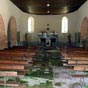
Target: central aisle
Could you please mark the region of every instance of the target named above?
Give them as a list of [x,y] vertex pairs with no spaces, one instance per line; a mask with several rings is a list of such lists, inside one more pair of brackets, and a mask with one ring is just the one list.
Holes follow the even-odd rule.
[[81,74],[86,74],[83,72],[74,71],[66,69],[63,67],[58,67],[54,66],[53,69],[53,79],[52,84],[53,82],[53,88],[88,88],[88,78],[80,77],[72,77],[73,73],[75,76],[76,74],[80,75]]

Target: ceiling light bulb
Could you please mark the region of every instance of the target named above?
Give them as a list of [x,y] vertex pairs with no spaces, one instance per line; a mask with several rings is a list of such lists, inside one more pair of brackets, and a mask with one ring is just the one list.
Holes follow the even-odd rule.
[[47,7],[51,6],[49,5],[51,4],[47,3]]

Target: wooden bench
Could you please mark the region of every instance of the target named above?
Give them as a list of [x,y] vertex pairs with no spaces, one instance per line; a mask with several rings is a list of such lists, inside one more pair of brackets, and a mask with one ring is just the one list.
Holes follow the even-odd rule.
[[29,69],[30,66],[32,66],[32,63],[29,62],[32,61],[33,58],[32,58],[36,53],[37,48],[34,47],[30,48],[25,48],[27,49],[20,47],[22,48],[13,48],[15,49],[11,48],[13,49],[0,50],[0,70],[3,71],[17,71],[18,73],[23,72],[21,73],[26,73]]
[[5,76],[16,77],[17,75],[17,71],[0,71],[0,76],[4,77]]
[[0,56],[0,60],[6,60],[19,61],[26,61],[34,59],[32,58],[20,57],[12,56],[12,57],[8,55],[9,56]]
[[[20,51],[21,52],[30,52],[28,53],[33,52],[37,52],[38,49],[29,47],[30,48],[13,48],[3,50],[5,51],[9,51],[9,52],[13,51],[16,52],[14,51],[18,52]],[[1,49],[1,51],[2,51],[2,50]]]
[[19,71],[17,70],[21,71],[19,70],[24,70],[24,65],[11,65],[7,64],[7,65],[2,64],[1,66],[0,64],[0,70],[10,70],[14,71],[12,70]]
[[63,59],[64,59],[68,62],[66,63],[63,62],[63,65],[71,68],[72,66],[73,70],[84,71],[88,71],[88,51],[86,50],[81,49],[79,48],[80,49],[73,48],[72,49],[66,50],[67,51],[62,53],[63,57]]
[[88,65],[76,65],[75,67],[74,65],[74,70],[84,71],[88,71]]
[[35,54],[35,52],[25,53],[27,52],[0,52],[0,57],[1,55],[5,56],[3,55],[9,56],[7,55],[11,56],[24,57],[33,57]]
[[0,64],[8,64],[12,65],[10,64],[19,65],[27,65],[29,63],[27,61],[23,61],[11,60],[5,60],[7,59],[4,60],[0,59]]
[[18,75],[16,71],[0,71],[0,77],[4,77],[3,81],[0,80],[0,85],[2,86],[4,86],[7,87],[5,86],[16,87],[20,85],[18,83],[14,81],[15,82],[11,81],[6,81],[6,77],[17,77]]
[[75,64],[71,64],[63,63],[64,66],[68,69],[74,70],[77,71],[88,71],[88,65],[82,65],[78,64],[80,65]]
[[60,48],[60,52],[65,53],[75,52],[79,52],[82,51],[87,52],[88,50],[80,47],[78,48]]
[[25,75],[25,73],[29,71],[29,67],[32,66],[31,60],[32,62],[33,58],[31,57],[34,57],[38,49],[35,47],[15,47],[11,49],[0,50],[0,70],[3,71],[17,71],[19,77],[21,75],[19,74],[24,75]]
[[74,60],[68,60],[68,64],[79,65],[88,65],[88,60],[86,61]]
[[78,62],[78,60],[83,61],[88,61],[88,57],[84,56],[83,57],[79,56],[77,57],[75,56],[70,58],[73,60],[77,60]]
[[18,87],[19,85],[19,83],[15,82],[10,81],[12,82],[7,82],[5,83],[4,81],[0,81],[0,85],[3,86],[7,86],[14,87]]

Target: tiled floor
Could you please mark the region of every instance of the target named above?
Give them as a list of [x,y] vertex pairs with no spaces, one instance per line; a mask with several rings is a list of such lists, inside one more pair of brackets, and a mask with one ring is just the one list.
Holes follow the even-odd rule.
[[[64,67],[59,68],[61,67],[53,67],[53,77],[54,75],[53,80],[53,88],[88,88],[88,78],[83,78],[85,77],[81,78],[83,77],[78,77],[76,78],[71,76],[73,73],[70,73],[72,72],[68,70],[63,68]],[[84,72],[80,72],[76,71],[78,72],[74,71],[74,75],[75,74],[80,74],[78,75],[82,74],[86,74]],[[57,83],[61,83],[61,85],[59,87],[55,85]]]
[[[81,72],[75,71],[74,72],[66,69],[63,67],[52,66],[53,75],[51,79],[47,76],[49,76],[49,71],[46,72],[42,71],[42,70],[41,68],[40,71],[39,70],[40,69],[35,70],[32,71],[38,75],[31,76],[33,75],[29,76],[31,75],[28,76],[20,77],[20,80],[23,84],[22,83],[20,87],[13,87],[16,88],[88,88],[88,78],[82,77],[77,77],[77,78],[70,76],[73,74],[80,74],[78,75],[83,74],[87,74],[85,72]],[[24,84],[24,85],[28,85],[24,87],[22,85]],[[40,72],[41,73],[37,73],[38,70]],[[7,88],[12,88],[10,87],[5,87]],[[7,78],[10,79],[14,79],[12,78]],[[4,87],[0,87],[0,88],[4,88]],[[43,74],[42,75],[42,76],[39,75]],[[51,72],[50,74],[52,74]]]
[[[82,74],[86,74],[83,72],[76,72],[76,71],[73,73],[73,72],[68,70],[63,67],[61,67],[53,66],[52,68],[53,72],[53,76],[52,79],[50,79],[42,77],[31,77],[29,76],[21,78],[21,80],[27,81],[27,83],[29,87],[26,88],[88,88],[88,78],[77,77],[77,78],[70,76],[73,74],[79,74],[79,75]],[[47,75],[47,73],[44,74]]]

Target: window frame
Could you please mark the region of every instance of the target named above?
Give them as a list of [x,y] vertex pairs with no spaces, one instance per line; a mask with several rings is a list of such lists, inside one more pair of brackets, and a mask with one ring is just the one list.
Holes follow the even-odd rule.
[[61,27],[61,33],[68,33],[68,19],[65,15],[63,18],[62,16]]
[[28,20],[28,33],[33,33],[34,31],[34,18],[33,17],[29,17]]

